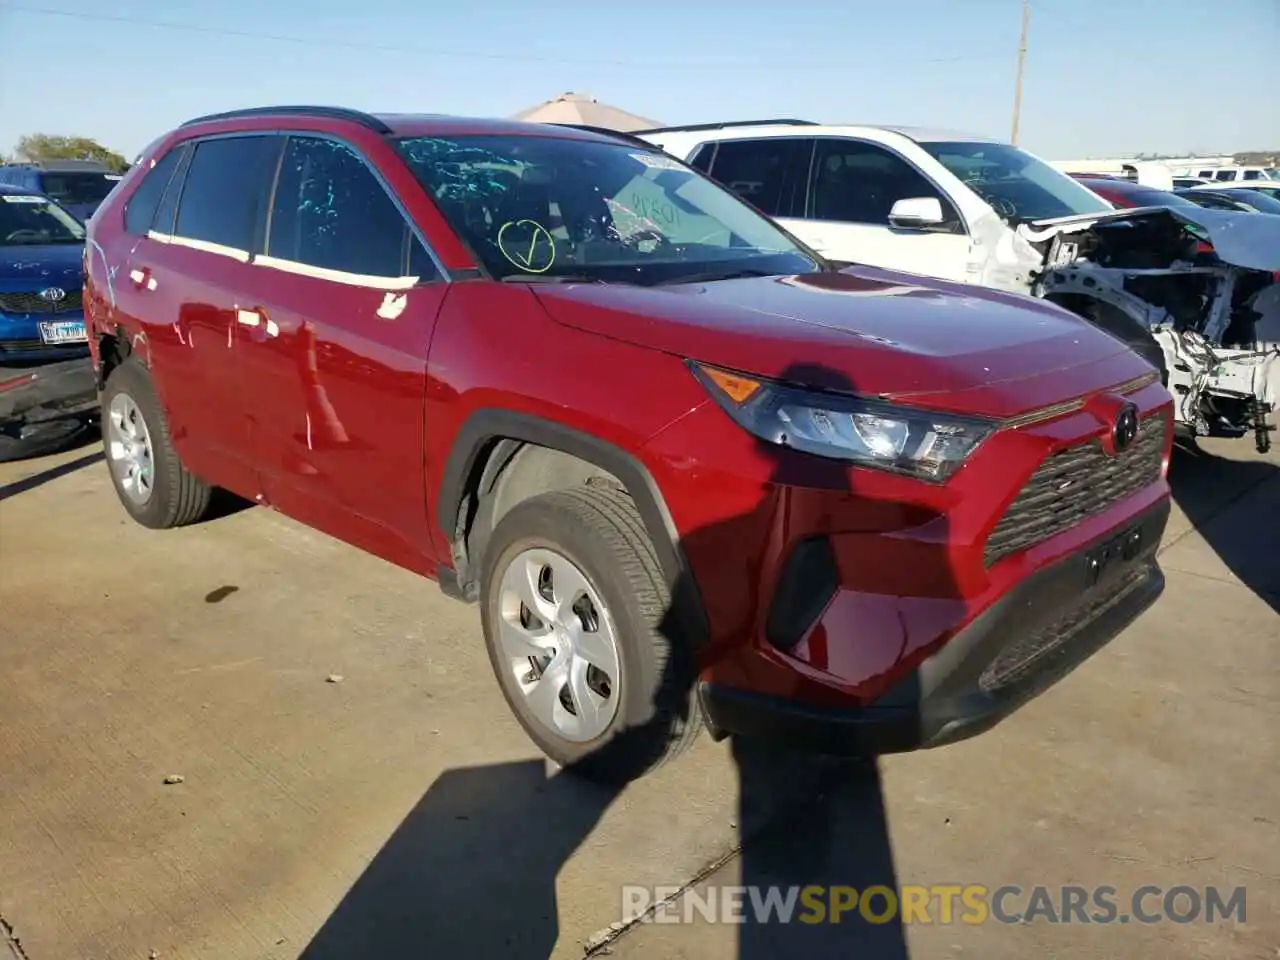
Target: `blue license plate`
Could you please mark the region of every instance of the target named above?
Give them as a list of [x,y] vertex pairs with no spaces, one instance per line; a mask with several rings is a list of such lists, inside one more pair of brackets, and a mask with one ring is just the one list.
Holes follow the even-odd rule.
[[50,321],[39,323],[39,330],[42,342],[48,345],[55,345],[82,342],[87,340],[84,321]]

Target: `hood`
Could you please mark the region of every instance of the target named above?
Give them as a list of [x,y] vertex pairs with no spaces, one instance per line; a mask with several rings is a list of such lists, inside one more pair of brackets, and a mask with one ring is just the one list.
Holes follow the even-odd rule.
[[1020,295],[860,266],[832,273],[649,287],[617,285],[535,285],[534,291],[553,319],[575,328],[684,357],[772,378],[800,364],[812,372],[806,385],[892,399],[909,398],[948,410],[1003,417],[1022,413],[1120,383],[1149,369],[1122,344],[1060,307]]
[[1032,243],[1040,243],[1062,233],[1125,229],[1126,223],[1149,218],[1166,218],[1195,228],[1212,245],[1215,255],[1225,263],[1244,268],[1271,272],[1280,271],[1280,218],[1262,214],[1217,210],[1195,207],[1141,207],[1034,221],[1018,227],[1018,232]]
[[12,289],[16,287],[24,289],[36,286],[59,286],[69,290],[81,290],[83,283],[83,244],[0,246],[0,286]]

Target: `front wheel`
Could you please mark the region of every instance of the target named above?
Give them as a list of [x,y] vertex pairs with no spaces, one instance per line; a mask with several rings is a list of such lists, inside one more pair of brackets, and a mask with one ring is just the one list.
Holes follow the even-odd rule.
[[631,498],[617,489],[590,486],[540,495],[516,506],[499,521],[489,542],[482,573],[481,600],[484,635],[490,659],[505,698],[528,735],[550,759],[579,775],[612,783],[626,783],[686,749],[700,729],[701,713],[694,704],[691,653],[664,633],[663,622],[671,600],[651,542]]

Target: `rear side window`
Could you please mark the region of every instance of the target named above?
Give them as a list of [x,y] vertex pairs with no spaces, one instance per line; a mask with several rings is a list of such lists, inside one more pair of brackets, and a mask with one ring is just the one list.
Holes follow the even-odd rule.
[[151,229],[160,202],[187,147],[184,143],[167,152],[144,177],[126,204],[124,218],[126,231],[131,234],[144,235]]
[[1261,171],[1257,170],[1245,170],[1242,179],[1252,181],[1262,179]]
[[104,172],[48,172],[41,175],[41,191],[64,205],[95,205],[101,203],[111,191],[119,179]]
[[212,139],[198,143],[188,166],[173,235],[248,252],[255,251],[258,224],[264,212],[268,179],[280,145],[280,138],[275,136],[247,136]]
[[[406,220],[377,177],[351,147],[330,139],[290,136],[285,148],[271,210],[267,252],[270,257],[352,274],[382,277],[407,276],[410,242],[416,243]],[[414,257],[415,270],[425,270],[430,258]],[[432,279],[434,267],[424,279]]]
[[813,141],[806,138],[782,138],[771,140],[732,140],[719,143],[710,171],[713,178],[767,215],[781,217],[794,215],[803,202],[804,182]]

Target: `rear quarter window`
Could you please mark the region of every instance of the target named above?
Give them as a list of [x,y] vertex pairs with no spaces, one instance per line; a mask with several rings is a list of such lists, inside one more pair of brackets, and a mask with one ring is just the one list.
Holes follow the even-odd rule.
[[181,144],[166,153],[143,177],[141,182],[127,202],[125,208],[125,229],[129,234],[144,235],[151,229],[157,209],[179,163],[187,148],[185,144]]

